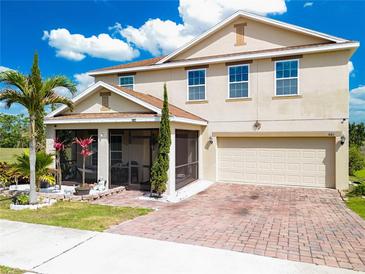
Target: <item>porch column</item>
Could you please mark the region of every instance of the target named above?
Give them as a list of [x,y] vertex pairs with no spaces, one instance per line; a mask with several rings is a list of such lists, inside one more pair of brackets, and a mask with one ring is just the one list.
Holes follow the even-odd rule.
[[169,159],[169,163],[168,180],[167,193],[169,197],[175,197],[176,193],[175,180],[175,128],[172,124],[171,126],[171,142]]
[[[50,153],[54,154],[55,152],[55,150],[53,146],[54,144],[54,140],[56,137],[56,130],[54,126],[55,125],[47,125],[46,128],[46,153],[50,154]],[[51,167],[54,168],[56,167],[55,161],[55,157],[52,163]]]
[[98,177],[97,180],[102,179],[107,181],[107,186],[109,189],[109,139],[108,128],[104,127],[100,127],[98,130],[98,165],[97,169],[98,173]]

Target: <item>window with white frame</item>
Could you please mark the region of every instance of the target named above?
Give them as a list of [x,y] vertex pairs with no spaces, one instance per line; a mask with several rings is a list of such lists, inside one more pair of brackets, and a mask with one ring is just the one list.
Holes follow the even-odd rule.
[[189,70],[187,73],[188,75],[188,100],[194,101],[195,100],[206,100],[205,91],[206,85],[205,87],[206,79],[206,70],[204,69],[197,69],[193,70]]
[[247,65],[239,65],[235,66],[231,66],[228,68],[229,76],[229,98],[243,98],[248,97],[248,82],[249,66]]
[[276,61],[275,65],[276,81],[276,95],[278,96],[289,95],[297,95],[298,93],[298,71],[299,61],[297,60],[287,60],[283,61]]
[[132,75],[128,75],[124,76],[120,76],[119,79],[119,85],[122,87],[126,87],[124,88],[132,89],[133,91],[134,87],[134,76]]

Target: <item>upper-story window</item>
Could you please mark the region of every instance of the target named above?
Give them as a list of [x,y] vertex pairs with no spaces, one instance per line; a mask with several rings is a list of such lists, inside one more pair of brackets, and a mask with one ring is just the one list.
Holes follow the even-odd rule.
[[190,70],[187,72],[188,76],[188,99],[189,101],[200,100],[205,100],[206,98],[205,90],[206,88],[206,70],[204,69],[196,69],[194,70]]
[[249,69],[249,65],[238,65],[236,66],[232,66],[228,67],[229,79],[229,98],[244,98],[248,97],[249,81],[248,82]]
[[132,89],[133,91],[134,87],[134,76],[132,75],[129,75],[125,76],[120,76],[119,79],[119,85],[122,87],[126,87],[124,88]]
[[297,95],[298,93],[298,75],[299,61],[297,60],[287,60],[283,61],[276,61],[275,65],[276,75],[276,95],[278,96],[293,95]]

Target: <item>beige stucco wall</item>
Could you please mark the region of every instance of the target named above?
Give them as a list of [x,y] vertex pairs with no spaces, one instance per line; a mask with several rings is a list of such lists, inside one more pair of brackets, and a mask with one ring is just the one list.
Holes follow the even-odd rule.
[[[336,188],[347,188],[348,178],[348,144],[339,145],[339,139],[341,134],[348,136],[348,105],[349,101],[348,78],[348,59],[351,54],[347,51],[331,52],[305,55],[300,59],[299,80],[299,96],[289,97],[275,97],[274,86],[274,62],[270,59],[255,60],[250,64],[249,89],[249,99],[233,101],[227,100],[228,86],[227,67],[223,64],[212,64],[207,68],[206,91],[207,101],[196,103],[187,102],[187,92],[186,69],[178,68],[166,70],[138,72],[135,76],[135,90],[153,95],[162,98],[163,84],[167,83],[170,102],[209,121],[208,126],[202,130],[202,141],[203,153],[202,158],[204,165],[203,175],[205,179],[216,180],[216,141],[211,145],[207,144],[209,137],[233,133],[242,136],[249,134],[270,135],[302,135],[319,136],[336,134]],[[112,83],[117,83],[117,76],[97,77],[96,81],[101,80]],[[253,125],[257,119],[262,125],[258,132]]]
[[[178,60],[225,54],[262,50],[276,48],[321,43],[325,42],[323,38],[318,38],[296,32],[283,29],[266,24],[242,18],[237,20],[236,20],[227,26],[209,36],[198,44],[191,48],[177,55],[173,60]],[[245,23],[247,24],[244,30],[244,35],[245,45],[240,46],[236,46],[236,32],[234,25],[239,23]]]
[[[210,123],[228,121],[282,120],[295,119],[309,119],[348,118],[348,60],[350,53],[346,51],[306,55],[299,59],[299,97],[275,97],[274,86],[274,62],[270,59],[255,60],[250,64],[249,85],[249,98],[244,100],[230,101],[226,100],[228,93],[228,82],[227,67],[224,63],[210,65],[207,69],[206,90],[207,101],[197,103],[187,102],[187,71],[183,68],[178,68],[166,70],[138,72],[135,76],[135,91],[144,92],[162,98],[163,85],[166,81],[169,94],[169,101],[173,104],[208,120]],[[102,80],[114,84],[118,76],[109,76],[107,77],[97,77],[96,81]]]
[[[76,104],[72,113],[95,113],[104,112],[102,113],[109,112],[130,112],[147,113],[151,112],[151,111],[121,96],[111,92],[109,97],[109,110],[102,110],[102,98],[100,95],[101,92],[110,92],[103,88],[93,93],[89,96],[81,101],[77,104]],[[66,113],[70,113],[70,111],[66,111]]]

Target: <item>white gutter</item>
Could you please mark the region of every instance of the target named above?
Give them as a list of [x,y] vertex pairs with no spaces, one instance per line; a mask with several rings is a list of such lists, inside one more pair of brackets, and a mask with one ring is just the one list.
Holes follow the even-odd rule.
[[306,54],[322,52],[331,51],[343,50],[356,48],[360,46],[360,42],[352,42],[348,43],[332,44],[296,49],[280,50],[269,52],[258,53],[244,54],[232,56],[218,57],[213,57],[208,59],[202,60],[190,60],[166,63],[147,66],[131,67],[133,68],[115,69],[92,72],[88,72],[88,75],[93,76],[118,73],[133,72],[155,70],[173,68],[206,64],[220,63],[225,62],[258,59],[270,58],[275,57],[279,57],[302,54]]
[[[91,124],[99,123],[97,124],[104,123],[129,123],[152,122],[160,122],[160,117],[138,117],[134,118],[90,118],[82,119],[78,118],[74,119],[69,118],[67,119],[54,119],[44,120],[44,124],[48,125],[69,124],[83,124],[88,123],[86,124],[93,123]],[[186,123],[187,124],[200,125],[204,126],[208,124],[206,121],[197,120],[179,117],[171,116],[170,118],[170,122]]]

